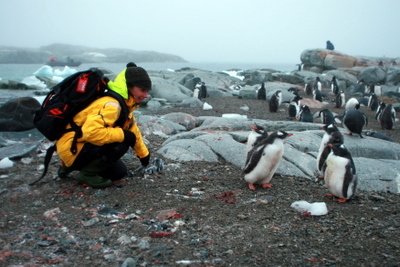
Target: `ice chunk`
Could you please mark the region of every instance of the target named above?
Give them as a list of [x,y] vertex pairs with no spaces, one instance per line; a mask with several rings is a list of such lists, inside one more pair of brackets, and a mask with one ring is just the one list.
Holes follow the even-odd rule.
[[229,114],[223,114],[222,117],[225,118],[241,119],[247,119],[247,115],[243,115],[231,113],[227,113]]
[[45,65],[43,66],[33,73],[33,75],[42,76],[53,76],[53,71],[52,67],[48,66],[49,65]]
[[203,110],[212,110],[213,109],[212,106],[205,102],[203,105]]
[[328,210],[326,205],[325,202],[320,202],[310,203],[306,201],[302,200],[300,201],[292,202],[291,207],[301,212],[306,211],[306,212],[310,212],[310,215],[318,216],[325,215],[328,213]]
[[0,169],[8,168],[13,167],[13,162],[7,157],[3,158],[0,162]]

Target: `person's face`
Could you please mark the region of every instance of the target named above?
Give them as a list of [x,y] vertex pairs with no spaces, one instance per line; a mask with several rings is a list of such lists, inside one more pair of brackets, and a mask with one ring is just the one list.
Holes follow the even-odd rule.
[[145,99],[148,97],[148,90],[142,88],[137,86],[133,86],[133,87],[128,88],[129,93],[134,97],[136,103],[140,103]]

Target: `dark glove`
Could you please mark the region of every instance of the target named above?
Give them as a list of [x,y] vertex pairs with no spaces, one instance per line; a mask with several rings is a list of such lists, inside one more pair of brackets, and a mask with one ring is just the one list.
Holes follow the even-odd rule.
[[127,130],[123,130],[124,134],[124,138],[123,143],[127,144],[127,145],[132,147],[133,148],[136,142],[136,138],[135,134],[130,131]]
[[140,163],[141,161],[142,166],[147,167],[149,165],[150,161],[150,152],[146,157],[140,158]]

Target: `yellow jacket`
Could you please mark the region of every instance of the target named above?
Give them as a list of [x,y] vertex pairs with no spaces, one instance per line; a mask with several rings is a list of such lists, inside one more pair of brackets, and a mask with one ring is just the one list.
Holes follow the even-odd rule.
[[[113,126],[121,114],[121,107],[119,103],[115,98],[108,96],[102,97],[96,100],[83,110],[76,115],[73,120],[78,125],[82,125],[82,130],[83,136],[77,140],[77,152],[75,155],[70,151],[75,132],[67,132],[57,141],[56,145],[58,155],[67,167],[71,166],[85,143],[91,143],[97,146],[101,146],[105,144],[122,142],[124,139],[123,129],[132,131],[136,137],[136,142],[134,147],[135,153],[140,159],[150,154],[147,148],[143,141],[140,130],[136,123],[136,119],[132,112],[139,107],[135,102],[134,98],[128,93],[125,77],[125,69],[116,77],[114,82],[110,81],[107,87],[123,97],[129,111],[129,117],[123,128]],[[69,124],[66,128],[70,128]]]

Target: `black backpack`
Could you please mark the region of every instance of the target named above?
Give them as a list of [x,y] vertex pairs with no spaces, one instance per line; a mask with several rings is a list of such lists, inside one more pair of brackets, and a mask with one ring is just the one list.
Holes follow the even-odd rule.
[[[104,96],[110,96],[118,100],[122,109],[121,114],[115,125],[123,127],[128,117],[129,111],[122,97],[118,94],[108,89],[107,84],[109,80],[98,68],[91,68],[89,70],[78,72],[66,78],[61,82],[53,87],[44,100],[41,107],[35,112],[33,121],[36,127],[48,140],[53,141],[58,140],[65,132],[75,131],[75,136],[71,148],[71,153],[76,154],[77,150],[76,144],[78,139],[82,136],[81,126],[77,125],[73,120],[74,116],[84,109],[95,100]],[[56,145],[50,146],[46,152],[43,175],[38,179],[28,185],[33,185],[42,179],[46,175],[51,158],[56,149]],[[72,128],[65,129],[69,123]]]

